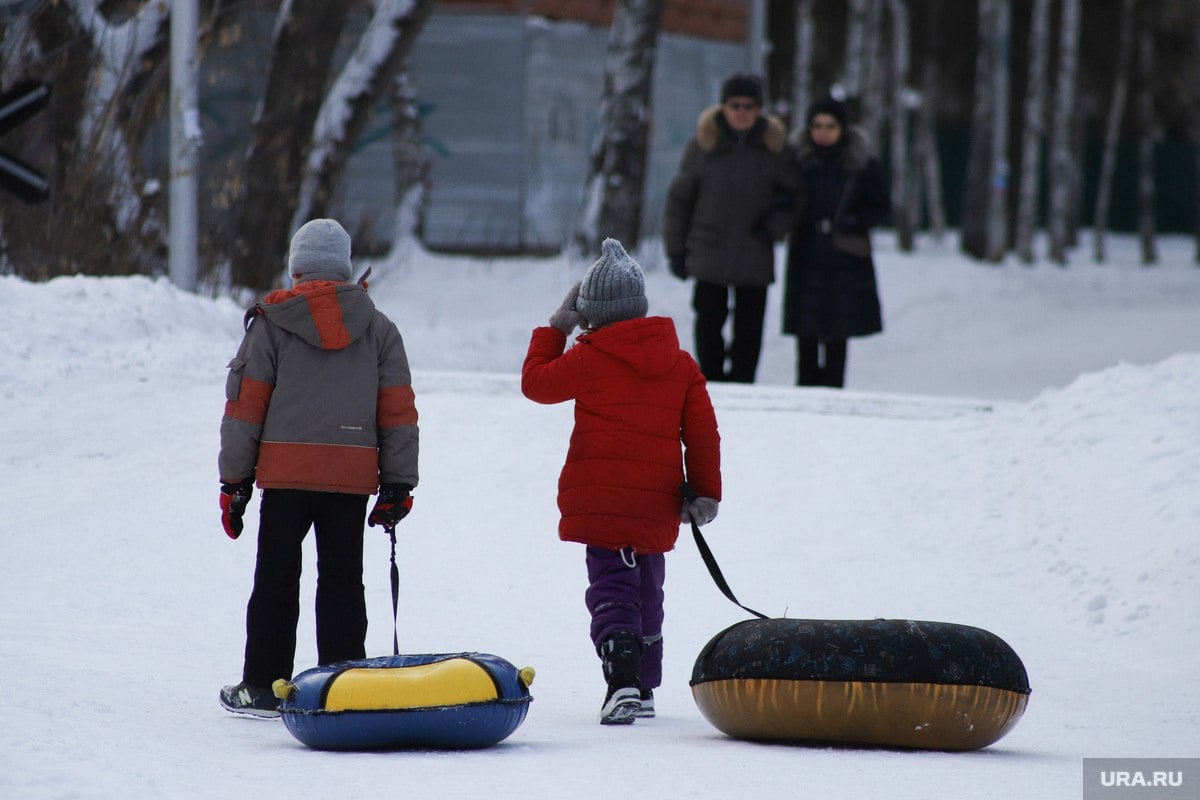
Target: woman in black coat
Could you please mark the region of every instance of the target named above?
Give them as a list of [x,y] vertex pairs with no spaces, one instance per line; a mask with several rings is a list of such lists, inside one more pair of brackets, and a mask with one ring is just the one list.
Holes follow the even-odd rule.
[[795,159],[799,182],[796,221],[789,240],[783,312],[783,333],[798,336],[797,385],[843,387],[848,338],[881,332],[882,320],[869,234],[870,228],[884,220],[890,209],[886,180],[876,160],[870,156],[864,134],[848,126],[845,106],[829,97],[814,104],[806,116],[806,129],[800,133]]

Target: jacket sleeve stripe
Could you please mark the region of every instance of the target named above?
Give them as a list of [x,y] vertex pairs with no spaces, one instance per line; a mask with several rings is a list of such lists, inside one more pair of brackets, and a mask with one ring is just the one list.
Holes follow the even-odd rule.
[[407,385],[397,386],[381,387],[378,393],[377,414],[377,427],[381,429],[393,428],[405,425],[417,425],[418,417],[413,389]]
[[263,423],[273,390],[272,384],[243,376],[237,399],[226,402],[225,411],[226,416],[240,421],[258,425]]

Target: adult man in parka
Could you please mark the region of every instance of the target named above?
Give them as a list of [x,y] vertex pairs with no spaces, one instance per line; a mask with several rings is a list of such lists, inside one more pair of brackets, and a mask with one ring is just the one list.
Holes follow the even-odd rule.
[[[668,190],[664,218],[664,244],[672,272],[681,279],[694,278],[695,354],[702,372],[709,381],[754,382],[761,346],[767,291],[774,278],[774,243],[784,237],[790,227],[796,182],[786,154],[786,127],[780,119],[763,113],[764,94],[760,80],[752,75],[734,74],[723,83],[720,104],[705,109],[699,116],[696,135],[686,146],[679,168]],[[731,289],[733,297],[733,336],[728,348],[721,331],[729,315]]]

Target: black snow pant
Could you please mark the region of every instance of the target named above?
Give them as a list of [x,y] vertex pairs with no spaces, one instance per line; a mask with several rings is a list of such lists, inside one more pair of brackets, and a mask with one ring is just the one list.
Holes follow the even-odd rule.
[[[696,358],[702,372],[708,381],[754,382],[761,349],[767,294],[767,287],[749,286],[730,286],[696,281],[692,303],[696,314],[694,333],[695,337]],[[732,341],[727,350],[723,335],[723,328],[730,312],[729,298],[731,288],[733,293],[733,320]],[[724,366],[728,356],[729,370]]]
[[288,489],[267,489],[262,492],[257,558],[253,590],[247,607],[245,656],[243,680],[254,687],[269,688],[276,679],[292,677],[296,643],[303,541],[310,528],[315,529],[317,557],[317,580],[315,614],[318,660],[320,664],[364,658],[367,623],[363,582],[363,543],[367,496]]
[[[802,337],[798,337],[798,353],[797,384],[801,386],[824,386],[841,389],[844,385],[845,369],[847,353],[847,339],[820,340],[815,337]],[[821,361],[821,349],[824,349],[824,362]]]

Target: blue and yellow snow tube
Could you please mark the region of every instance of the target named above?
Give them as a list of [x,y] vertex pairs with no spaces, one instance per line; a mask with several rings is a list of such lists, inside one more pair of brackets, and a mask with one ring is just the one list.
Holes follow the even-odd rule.
[[719,633],[703,648],[694,666],[691,682],[694,700],[707,720],[726,735],[742,739],[942,750],[972,750],[988,746],[1008,733],[1024,713],[1030,692],[1026,669],[1010,646],[986,630],[948,623],[882,619],[850,621],[787,619],[769,619],[740,622]]
[[312,748],[324,750],[358,750],[410,748],[473,749],[491,746],[508,737],[525,719],[531,699],[532,668],[517,669],[510,662],[493,655],[471,652],[448,654],[401,655],[335,663],[306,670],[289,681],[277,680],[274,687],[284,724],[297,739]]

